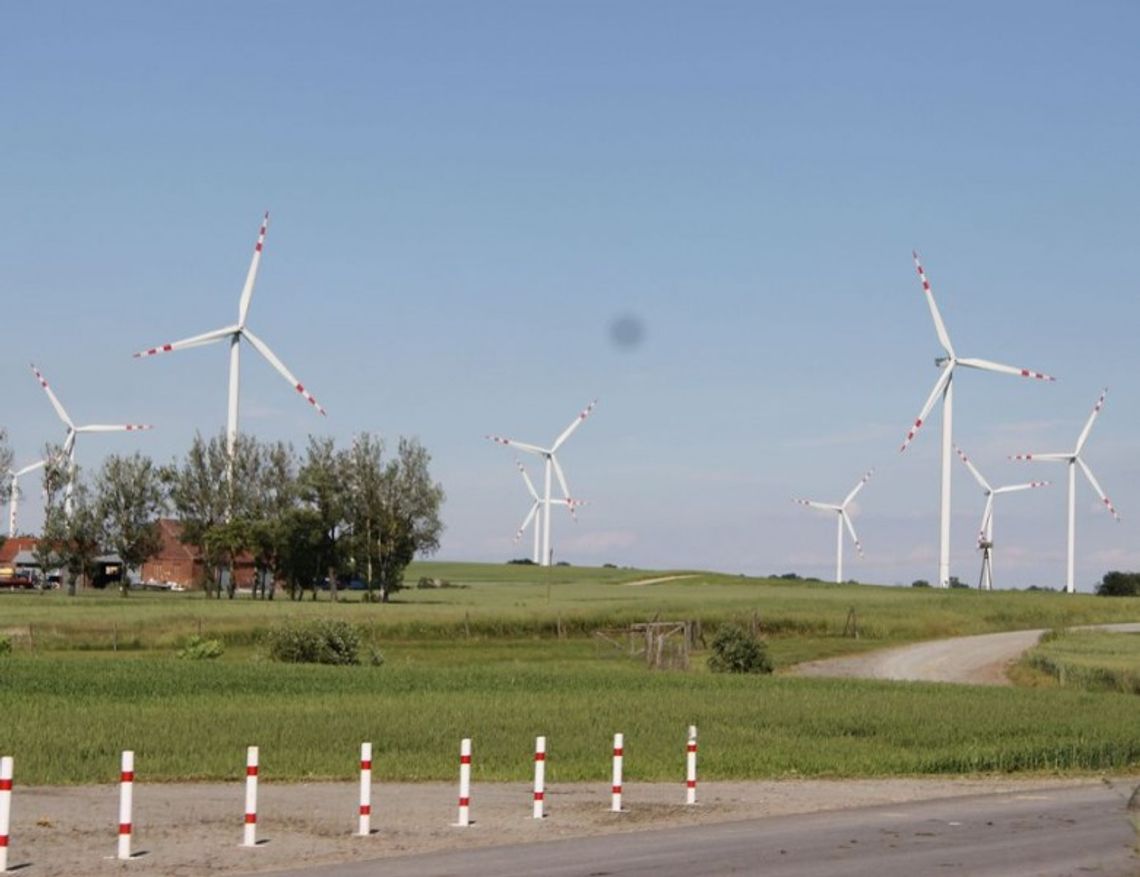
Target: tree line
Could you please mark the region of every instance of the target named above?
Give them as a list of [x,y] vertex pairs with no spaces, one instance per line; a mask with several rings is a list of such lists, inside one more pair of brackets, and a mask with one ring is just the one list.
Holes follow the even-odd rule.
[[[254,596],[271,599],[275,590],[267,582],[281,582],[295,600],[324,579],[334,601],[341,578],[363,581],[370,599],[385,601],[402,586],[404,570],[416,555],[430,555],[438,549],[443,527],[439,514],[445,493],[430,477],[430,455],[416,439],[400,438],[393,454],[387,455],[383,440],[366,433],[354,438],[350,447],[338,449],[331,438],[311,437],[303,456],[287,444],[262,442],[252,436],[239,436],[231,458],[223,434],[207,440],[197,435],[184,459],[158,466],[146,455],[108,456],[92,477],[71,469],[60,448],[48,445],[44,470],[45,522],[36,553],[41,569],[61,568],[69,593],[75,594],[77,580],[94,575],[96,557],[113,550],[127,569],[137,569],[161,549],[160,517],[171,515],[181,523],[181,541],[199,551],[205,571],[203,584],[209,596],[234,596],[238,561],[251,559],[255,570]],[[0,433],[0,465],[8,448]]]

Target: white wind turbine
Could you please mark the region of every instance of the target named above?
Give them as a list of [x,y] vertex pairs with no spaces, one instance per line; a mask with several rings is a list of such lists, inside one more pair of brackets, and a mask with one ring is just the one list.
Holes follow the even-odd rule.
[[939,396],[943,399],[942,425],[940,536],[940,547],[938,585],[943,588],[949,587],[950,547],[951,469],[953,403],[953,372],[958,365],[971,368],[1054,382],[1053,377],[1027,369],[1009,366],[982,359],[958,357],[954,350],[917,252],[913,252],[913,258],[931,314],[939,341],[947,356],[936,358],[935,363],[941,370],[939,378],[900,448],[900,452],[905,451],[933,408]]
[[836,583],[843,583],[843,531],[845,526],[860,557],[864,555],[861,544],[858,538],[847,510],[848,506],[875,472],[873,468],[865,474],[840,504],[825,503],[806,499],[793,499],[796,503],[813,508],[835,512],[837,516],[836,555]]
[[244,338],[269,362],[278,373],[322,415],[327,414],[323,408],[264,342],[251,332],[246,324],[249,309],[264,244],[269,218],[268,211],[263,220],[240,299],[237,323],[192,337],[148,349],[135,354],[135,358],[152,356],[161,353],[190,348],[228,339],[230,346],[230,360],[227,429],[227,450],[232,460],[238,429],[239,387],[239,358],[240,342]]
[[1089,435],[1094,422],[1104,405],[1107,392],[1107,387],[1099,397],[1095,406],[1079,436],[1074,450],[1070,452],[1052,453],[1026,453],[1013,456],[1013,460],[1064,462],[1068,467],[1068,542],[1066,592],[1071,593],[1075,591],[1074,571],[1075,561],[1075,505],[1076,467],[1079,466],[1103,504],[1119,523],[1120,517],[1112,503],[1102,489],[1087,463],[1082,459],[1081,454]]
[[993,521],[994,498],[998,495],[1048,486],[1050,481],[1036,481],[993,488],[981,474],[966,454],[955,445],[958,456],[967,467],[984,492],[986,499],[978,537],[978,545],[982,552],[982,564],[979,582],[979,589],[992,590]]
[[564,473],[555,455],[558,450],[591,413],[596,404],[596,400],[589,404],[557,438],[549,448],[542,447],[490,434],[487,438],[500,444],[542,457],[545,461],[544,484],[544,493],[541,500],[542,506],[543,536],[541,562],[541,566],[549,566],[551,561],[550,544],[550,506],[557,501],[551,499],[551,489],[552,473],[557,476],[565,499],[573,503]]
[[[74,476],[75,466],[75,447],[77,436],[82,433],[88,433],[147,430],[154,428],[147,424],[92,424],[76,426],[41,373],[33,363],[31,370],[46,393],[57,414],[68,429],[61,451],[67,462],[69,472]],[[65,494],[65,506],[69,511],[73,490],[73,480],[69,479]]]
[[16,470],[9,470],[10,484],[9,519],[9,537],[15,537],[17,524],[17,512],[20,493],[19,480],[22,476],[45,466],[47,461],[42,459]]
[[[513,542],[518,543],[527,527],[533,523],[533,562],[538,565],[541,561],[540,532],[540,523],[543,517],[540,511],[543,506],[543,500],[537,492],[529,475],[521,462],[516,459],[515,463],[524,481],[532,500],[532,504],[527,514],[517,530]],[[552,504],[565,505],[573,519],[577,520],[575,510],[578,505],[586,505],[585,501],[571,499],[567,497],[562,499],[551,499]]]

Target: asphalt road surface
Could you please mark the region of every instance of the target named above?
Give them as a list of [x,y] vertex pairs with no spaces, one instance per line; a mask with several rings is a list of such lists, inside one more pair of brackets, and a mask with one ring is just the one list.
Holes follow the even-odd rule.
[[1132,849],[1137,840],[1125,807],[1132,788],[1098,783],[1032,793],[988,795],[748,821],[413,856],[277,873],[276,877],[454,877],[461,875],[492,875],[498,877],[719,877],[723,875],[759,875],[765,877],[919,877],[923,875],[970,875],[974,877],[1064,877],[1068,875],[1098,875],[1102,877],[1138,877],[1140,864]]
[[[1035,644],[1044,630],[1030,630],[999,633],[932,641],[853,656],[804,663],[795,668],[794,674],[804,676],[836,676],[896,680],[948,682],[968,684],[1009,684],[1005,674],[1007,667]],[[1097,629],[1125,632],[1140,632],[1140,623],[1097,625]]]

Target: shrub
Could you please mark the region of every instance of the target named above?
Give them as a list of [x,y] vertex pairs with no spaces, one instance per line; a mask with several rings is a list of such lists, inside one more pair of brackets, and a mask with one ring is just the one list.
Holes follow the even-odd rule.
[[10,639],[5,636],[0,636],[0,656],[10,654],[12,650],[12,644]]
[[931,588],[929,581],[922,579],[918,579],[913,581],[911,587],[914,588]]
[[737,625],[722,625],[718,630],[711,644],[712,653],[708,660],[708,666],[713,672],[754,673],[771,674],[774,668],[765,646],[752,635]]
[[177,652],[177,657],[181,659],[194,660],[203,660],[214,659],[221,656],[224,651],[222,641],[215,639],[207,639],[197,635],[191,635],[187,641],[185,646]]
[[270,658],[277,661],[295,663],[314,663],[338,665],[354,665],[360,663],[361,635],[356,627],[343,621],[327,619],[315,619],[302,622],[288,622],[271,630],[267,638]]
[[1113,571],[1105,574],[1096,589],[1096,594],[1102,596],[1140,596],[1140,573]]

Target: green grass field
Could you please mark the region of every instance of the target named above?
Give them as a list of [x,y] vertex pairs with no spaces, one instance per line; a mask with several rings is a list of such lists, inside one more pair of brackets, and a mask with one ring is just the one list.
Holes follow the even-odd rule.
[[1042,642],[1023,659],[1027,666],[1042,673],[1060,685],[1088,690],[1122,692],[1135,695],[1140,693],[1140,634],[1091,631],[1061,631],[1045,636]]
[[[349,778],[354,774],[359,742],[372,740],[380,779],[453,779],[459,738],[474,738],[476,778],[523,781],[529,774],[534,736],[549,736],[551,780],[605,780],[612,733],[626,734],[627,775],[634,780],[675,780],[682,775],[685,730],[694,723],[700,727],[702,776],[713,779],[803,776],[841,777],[994,772],[1126,771],[1140,767],[1140,697],[1117,693],[1048,689],[1006,689],[710,674],[698,653],[690,671],[652,671],[592,635],[593,630],[656,618],[699,620],[707,630],[725,621],[758,622],[777,665],[919,639],[1001,630],[1140,619],[1140,601],[1045,593],[950,591],[774,581],[702,573],[655,584],[628,584],[673,573],[483,565],[420,564],[408,576],[447,579],[458,587],[402,591],[391,605],[367,604],[351,593],[342,603],[205,599],[199,594],[0,595],[0,633],[13,640],[13,654],[0,660],[0,752],[16,755],[22,782],[63,783],[113,781],[121,748],[136,750],[140,778],[174,780],[239,778],[246,745],[259,744],[266,779]],[[386,658],[382,667],[281,666],[262,659],[259,637],[286,617],[339,617],[361,625]],[[196,633],[225,640],[226,654],[215,662],[186,662],[173,656],[187,637]],[[861,636],[843,636],[852,608]]]

